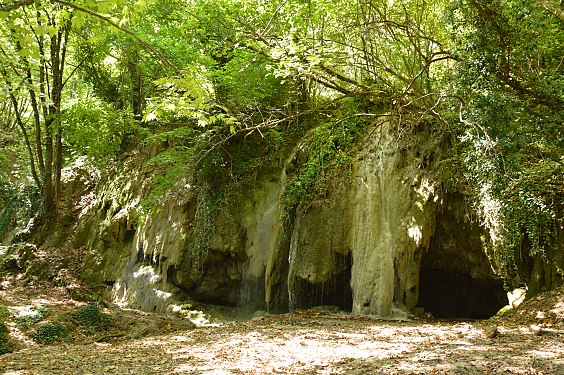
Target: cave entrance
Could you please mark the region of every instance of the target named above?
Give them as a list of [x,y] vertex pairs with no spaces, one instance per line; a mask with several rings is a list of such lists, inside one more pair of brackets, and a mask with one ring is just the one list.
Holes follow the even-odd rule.
[[300,309],[307,309],[319,306],[335,306],[344,311],[352,311],[353,295],[350,280],[351,282],[352,257],[351,253],[344,255],[337,253],[333,254],[336,271],[323,282],[313,283],[306,279],[299,277],[295,277],[290,281],[289,295],[289,310]]
[[486,319],[495,315],[497,311],[508,303],[502,281],[490,279],[476,279],[467,274],[461,273],[446,269],[422,267],[420,273],[419,305],[439,319],[457,318]]
[[352,290],[350,286],[350,268],[347,275],[338,275],[327,282],[316,284],[309,283],[307,280],[296,278],[293,284],[293,289],[291,293],[289,310],[298,309],[307,309],[319,306],[337,306],[340,310],[351,312],[353,299],[352,294]]
[[482,319],[495,315],[497,311],[508,303],[507,296],[500,278],[493,273],[488,257],[483,253],[484,241],[489,234],[476,222],[469,220],[464,196],[452,194],[444,198],[442,209],[437,212],[435,231],[430,241],[429,248],[422,254],[420,270],[419,297],[418,304],[437,318],[459,318]]

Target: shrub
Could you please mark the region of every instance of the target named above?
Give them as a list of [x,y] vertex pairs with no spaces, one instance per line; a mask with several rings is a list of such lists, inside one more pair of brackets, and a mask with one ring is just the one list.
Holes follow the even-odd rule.
[[35,341],[40,344],[50,344],[61,340],[67,337],[67,329],[62,323],[58,322],[51,322],[37,328],[36,330],[30,333],[30,337]]
[[98,329],[107,327],[110,321],[110,319],[108,315],[101,312],[97,306],[92,304],[91,304],[80,307],[77,311],[72,313],[74,322],[82,326]]
[[4,322],[0,321],[0,355],[7,353],[12,352],[13,348],[9,345],[9,341],[8,328]]
[[9,309],[4,306],[1,306],[0,304],[0,318],[4,318],[9,317],[12,315]]

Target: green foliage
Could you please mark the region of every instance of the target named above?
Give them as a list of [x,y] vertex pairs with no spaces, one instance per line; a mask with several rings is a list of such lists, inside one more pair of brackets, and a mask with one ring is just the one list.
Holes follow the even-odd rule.
[[9,334],[9,330],[7,326],[4,321],[0,320],[0,355],[7,353],[9,353],[13,351],[13,347],[9,344],[10,339]]
[[159,120],[165,122],[170,122],[180,119],[187,119],[196,118],[199,126],[213,125],[216,121],[227,118],[224,113],[213,114],[214,107],[212,103],[213,95],[213,88],[203,73],[199,72],[197,67],[187,67],[184,78],[161,78],[153,83],[159,87],[160,94],[155,98],[148,99],[148,108],[142,120],[146,122],[155,120]]
[[12,314],[9,309],[4,306],[0,305],[0,319],[4,319],[11,316]]
[[515,270],[517,257],[544,255],[556,245],[556,233],[564,206],[564,171],[563,166],[564,134],[560,131],[564,118],[564,77],[561,70],[564,53],[560,47],[564,41],[563,22],[537,2],[517,0],[488,0],[479,2],[455,1],[446,14],[453,41],[453,51],[459,60],[451,86],[452,96],[461,99],[462,104],[452,103],[453,110],[458,106],[462,122],[452,129],[462,142],[450,150],[461,160],[458,165],[484,223],[492,236],[493,248],[489,255],[498,272],[507,279],[520,284]]
[[298,166],[298,172],[288,182],[283,200],[285,206],[288,210],[297,205],[307,205],[313,202],[317,197],[322,196],[336,177],[351,170],[352,162],[351,152],[364,138],[372,120],[360,117],[353,117],[326,123],[315,128],[307,139],[305,149],[307,159],[304,164]]
[[181,166],[174,166],[162,172],[163,174],[156,175],[152,181],[151,189],[149,195],[141,202],[141,206],[148,212],[158,208],[159,200],[165,196],[174,186],[177,181],[186,173],[186,168]]
[[146,166],[155,169],[156,173],[151,184],[151,189],[148,195],[141,203],[144,210],[149,211],[157,208],[159,201],[191,168],[194,162],[194,158],[198,150],[198,142],[194,140],[201,130],[189,124],[174,128],[171,130],[158,133],[148,138],[147,144],[158,142],[166,142],[172,146],[165,149],[146,162]]
[[60,322],[49,322],[39,327],[28,335],[35,341],[40,344],[51,344],[62,340],[66,338],[68,334],[66,327]]
[[[40,205],[40,198],[38,190],[32,186],[24,186],[21,191],[16,190],[13,186],[6,184],[6,188],[4,196],[5,203],[3,207],[0,211],[0,234],[4,234],[6,234],[18,226],[26,227],[27,221],[38,212]],[[3,237],[0,235],[0,239]]]
[[62,116],[62,123],[65,129],[65,140],[67,144],[67,158],[73,160],[83,155],[90,157],[99,166],[104,166],[119,152],[123,144],[127,142],[128,138],[134,137],[141,129],[133,119],[132,114],[127,111],[120,111],[113,109],[111,105],[93,97],[86,96],[78,98],[67,104]]
[[9,162],[8,158],[1,152],[0,153],[0,176],[4,177],[3,174],[4,174]]
[[110,321],[110,317],[106,314],[102,313],[99,308],[95,305],[90,304],[81,307],[76,311],[72,315],[74,322],[81,326],[93,329],[104,329],[109,325]]
[[31,307],[27,307],[21,311],[19,313],[14,319],[17,324],[21,326],[26,327],[30,326],[43,320],[50,315],[50,310],[42,306],[33,306]]
[[226,59],[226,62],[222,64],[217,64],[211,72],[212,79],[216,86],[216,94],[221,103],[227,103],[232,110],[238,112],[249,112],[249,109],[254,110],[261,108],[279,108],[285,105],[287,85],[283,84],[282,79],[273,75],[266,60],[253,53],[243,50],[234,50]]

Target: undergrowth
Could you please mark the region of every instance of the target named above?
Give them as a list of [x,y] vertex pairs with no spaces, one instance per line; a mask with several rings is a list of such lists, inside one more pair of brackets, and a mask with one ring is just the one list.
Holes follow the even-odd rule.
[[40,344],[51,344],[62,340],[68,337],[68,332],[66,327],[60,322],[49,322],[39,327],[30,333],[29,336],[36,342]]
[[25,187],[21,191],[5,183],[3,187],[4,202],[3,206],[0,210],[0,241],[3,235],[8,233],[19,225],[24,226],[27,222],[35,213],[39,211],[40,205],[40,199],[39,192],[35,187],[29,186]]
[[110,323],[110,317],[106,314],[101,312],[98,306],[91,304],[80,307],[78,310],[72,312],[72,320],[77,324],[84,327],[90,328],[95,330],[107,328]]
[[9,330],[6,324],[0,319],[0,355],[14,351],[13,350],[13,349],[9,342],[10,340],[9,334]]

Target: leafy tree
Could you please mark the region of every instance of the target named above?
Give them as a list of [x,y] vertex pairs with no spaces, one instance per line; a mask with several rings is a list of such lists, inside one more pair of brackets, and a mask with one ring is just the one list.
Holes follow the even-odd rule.
[[[43,207],[47,213],[54,213],[56,204],[61,195],[61,171],[64,163],[63,126],[69,126],[69,120],[93,120],[86,112],[79,115],[76,111],[80,106],[69,108],[66,122],[62,115],[65,95],[74,95],[66,85],[93,53],[80,53],[79,42],[86,43],[95,41],[101,35],[108,33],[108,24],[131,37],[150,52],[163,64],[177,72],[177,68],[165,58],[163,54],[122,25],[134,17],[134,8],[129,7],[126,1],[78,2],[54,1],[16,1],[0,6],[0,17],[3,21],[0,27],[0,37],[3,42],[0,51],[0,72],[7,99],[12,107],[11,112],[21,134],[27,152],[31,175],[43,198]],[[142,108],[142,95],[137,64],[132,64],[136,52],[127,52],[125,62],[129,70],[131,93],[131,108],[135,116],[140,117]],[[87,126],[82,137],[76,131],[68,135],[75,144],[89,133]],[[121,11],[122,21],[110,15]],[[135,4],[138,8],[144,8],[144,2],[140,1]],[[91,20],[102,21],[107,26],[103,27]],[[106,50],[106,58],[112,51]],[[114,143],[108,139],[108,145]],[[101,124],[96,122],[89,125]],[[69,70],[69,63],[73,65]]]
[[465,174],[485,223],[493,237],[495,251],[491,255],[500,272],[515,283],[526,281],[518,277],[515,266],[523,261],[523,255],[517,252],[521,247],[530,248],[529,254],[544,257],[554,249],[564,206],[564,161],[563,157],[564,139],[561,129],[564,118],[564,85],[563,64],[564,56],[561,46],[564,42],[564,21],[548,2],[536,2],[517,0],[461,0],[453,3],[448,12],[449,25],[454,43],[453,52],[458,60],[452,94],[456,99],[452,107],[459,107],[460,127],[456,130],[466,148],[462,152]]
[[[57,198],[61,191],[60,185],[62,162],[62,129],[60,125],[60,110],[64,79],[64,74],[69,36],[73,15],[58,5],[43,4],[33,9],[23,8],[2,14],[4,20],[2,30],[3,39],[6,43],[0,52],[1,73],[9,91],[9,98],[13,106],[16,121],[24,138],[25,145],[28,151],[32,175],[35,182],[42,192],[44,199],[44,206],[48,211],[53,210]],[[31,106],[34,126],[33,133],[34,137],[30,137],[26,125],[25,113],[18,98],[26,95]]]
[[[314,85],[318,85],[334,93],[349,96],[362,96],[371,100],[416,98],[427,93],[430,86],[431,65],[449,57],[448,53],[443,48],[441,29],[439,25],[441,7],[422,1],[391,2],[374,0],[362,0],[351,2],[321,2],[283,1],[270,3],[243,1],[226,1],[218,2],[200,1],[196,17],[206,26],[209,34],[217,33],[216,38],[225,42],[216,48],[220,51],[229,51],[230,46],[241,46],[267,59],[274,75],[287,79],[293,78],[310,87],[301,86],[307,91],[316,92]],[[208,18],[200,17],[203,7],[215,7],[215,12],[208,12]]]

